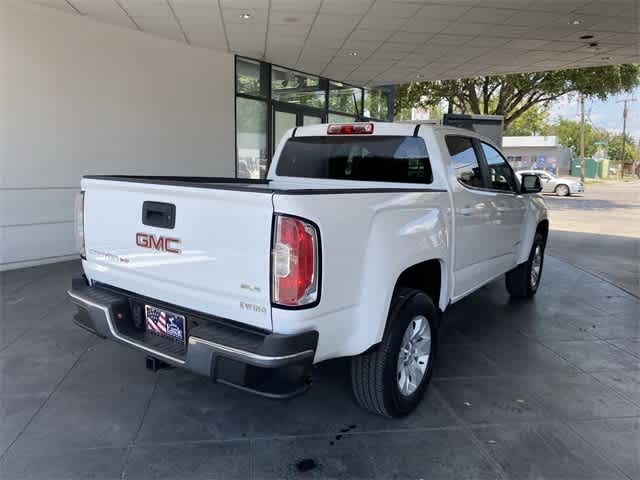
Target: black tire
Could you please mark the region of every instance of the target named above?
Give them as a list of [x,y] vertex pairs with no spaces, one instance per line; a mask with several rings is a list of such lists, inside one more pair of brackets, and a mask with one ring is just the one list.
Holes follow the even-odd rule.
[[[506,274],[506,289],[512,297],[519,298],[531,298],[537,291],[539,286],[543,268],[544,260],[545,241],[543,235],[537,231],[534,240],[528,260],[514,268]],[[532,279],[532,271],[534,259],[538,246],[541,250],[541,255],[539,269],[535,284]]]
[[[381,343],[373,349],[352,358],[351,365],[351,377],[353,392],[358,403],[367,410],[386,417],[402,417],[413,411],[421,400],[432,375],[438,340],[437,329],[439,322],[439,313],[433,302],[427,294],[419,290],[401,287],[394,294],[387,322],[387,327]],[[423,378],[415,391],[409,395],[403,395],[398,384],[398,360],[405,331],[417,316],[424,316],[427,320],[431,336],[430,352]]]
[[555,189],[555,193],[559,196],[569,196],[570,194],[570,190],[568,186],[569,185],[563,184],[558,184]]

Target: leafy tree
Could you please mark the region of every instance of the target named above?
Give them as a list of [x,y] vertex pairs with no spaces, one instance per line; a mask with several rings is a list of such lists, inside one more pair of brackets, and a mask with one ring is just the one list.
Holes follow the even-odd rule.
[[[558,136],[559,143],[564,146],[573,149],[574,155],[578,156],[580,151],[580,123],[576,121],[561,118],[549,128],[549,134]],[[595,142],[602,141],[607,141],[607,132],[598,129],[594,127],[589,123],[585,123],[584,132],[585,156],[590,157],[594,155],[597,149]]]
[[[610,135],[608,142],[608,156],[612,163],[619,164],[622,158],[622,133]],[[625,155],[625,163],[631,163],[638,160],[638,153],[634,139],[628,134],[626,136]]]
[[489,114],[504,115],[506,127],[534,106],[544,106],[564,95],[572,93],[581,93],[588,97],[606,99],[609,95],[621,92],[631,92],[640,82],[640,65],[628,64],[565,70],[482,77],[467,79],[420,82],[415,82],[399,86],[396,91],[395,102],[396,111],[409,107],[435,105],[446,99],[451,111],[457,110],[461,113]]
[[549,111],[545,106],[539,105],[535,105],[511,122],[504,132],[504,136],[525,136],[546,135],[550,135],[551,126],[549,123]]

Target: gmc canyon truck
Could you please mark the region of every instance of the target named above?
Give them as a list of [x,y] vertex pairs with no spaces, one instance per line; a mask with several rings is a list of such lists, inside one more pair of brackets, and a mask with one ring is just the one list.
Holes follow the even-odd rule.
[[265,181],[197,177],[85,176],[77,202],[77,233],[85,276],[73,280],[69,296],[79,308],[74,321],[95,334],[127,345],[145,353],[150,366],[165,364],[181,367],[229,385],[278,399],[298,394],[309,388],[313,364],[337,357],[351,357],[350,374],[355,398],[365,409],[393,418],[411,413],[421,399],[432,374],[442,311],[505,272],[507,289],[513,297],[533,297],[539,286],[549,226],[537,176],[524,175],[518,179],[498,148],[491,141],[472,132],[451,127],[394,123],[358,123],[307,126],[289,130],[279,144]]

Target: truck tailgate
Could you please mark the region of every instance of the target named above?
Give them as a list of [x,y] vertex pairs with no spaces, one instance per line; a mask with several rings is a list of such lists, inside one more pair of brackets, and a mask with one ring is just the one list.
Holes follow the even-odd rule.
[[[265,329],[272,330],[270,299],[270,256],[273,207],[271,194],[267,189],[263,192],[156,184],[84,179],[82,185],[85,192],[85,233],[86,251],[85,272],[90,279],[168,303]],[[156,202],[175,206],[175,227],[150,226],[143,223],[143,202]],[[144,223],[158,223],[148,220]]]

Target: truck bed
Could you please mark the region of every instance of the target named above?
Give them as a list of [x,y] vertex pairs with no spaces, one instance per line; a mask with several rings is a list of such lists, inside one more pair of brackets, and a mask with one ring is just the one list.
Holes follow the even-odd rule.
[[225,177],[159,176],[106,175],[105,175],[85,175],[83,179],[125,182],[159,185],[176,186],[222,190],[243,191],[257,193],[299,195],[334,194],[368,193],[419,192],[443,192],[447,190],[436,188],[403,186],[399,184],[398,187],[375,187],[363,186],[354,188],[346,186],[355,182],[349,181],[340,182],[345,184],[344,188],[310,188],[302,183],[286,183],[281,180],[274,181],[267,179],[245,179]]

